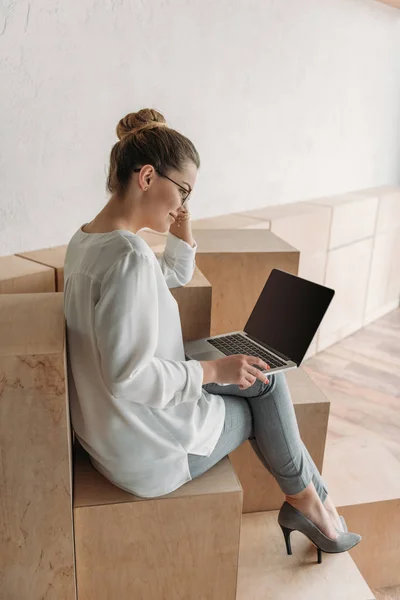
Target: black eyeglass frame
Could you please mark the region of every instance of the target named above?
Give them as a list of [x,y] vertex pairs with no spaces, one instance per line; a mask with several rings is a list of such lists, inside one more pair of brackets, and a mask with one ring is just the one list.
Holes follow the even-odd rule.
[[[192,189],[188,190],[182,186],[180,184],[169,177],[161,173],[158,169],[154,167],[155,170],[159,176],[165,178],[169,180],[179,187],[181,189],[187,194],[185,198],[181,201],[181,206],[183,207],[188,198],[192,191]],[[142,167],[138,168],[132,170],[135,172],[140,172]]]

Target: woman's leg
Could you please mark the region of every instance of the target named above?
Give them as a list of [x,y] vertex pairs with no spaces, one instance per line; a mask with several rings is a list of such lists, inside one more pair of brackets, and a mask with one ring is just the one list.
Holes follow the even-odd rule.
[[[242,391],[237,385],[223,386],[213,383],[203,386],[208,392],[218,394],[224,397],[227,409],[226,423],[220,439],[213,453],[208,457],[189,455],[189,464],[192,475],[197,476],[211,467],[241,444],[245,439],[249,439],[253,448],[266,468],[274,477],[289,501],[297,506],[300,510],[310,504],[314,510],[318,508],[320,514],[314,516],[322,522],[323,512],[315,505],[319,497],[322,504],[329,493],[313,460],[301,439],[290,393],[284,373],[276,373],[269,376],[270,384],[265,384],[258,380],[248,388]],[[325,529],[328,536],[334,534],[327,524]],[[246,404],[251,410],[246,410]],[[247,399],[244,404],[242,398]],[[310,517],[314,514],[311,510]]]
[[284,373],[279,372],[270,377],[270,384],[264,384],[260,381],[260,394],[256,396],[252,395],[247,398],[252,411],[254,427],[253,437],[249,441],[257,454],[274,477],[285,495],[295,495],[307,487],[312,481],[322,504],[328,495],[328,490],[314,462],[301,438],[290,392]]
[[[324,502],[328,492],[319,472],[306,447],[301,439],[289,389],[283,372],[270,375],[270,384],[265,384],[258,380],[249,388],[242,390],[237,385],[221,386],[215,383],[207,384],[203,386],[209,393],[219,394],[224,398],[227,410],[224,428],[217,446],[209,457],[189,454],[189,465],[195,474],[205,471],[248,439],[257,455],[266,468],[274,477],[285,494],[292,495],[302,491],[312,481],[322,502]],[[245,402],[239,400],[245,398]]]

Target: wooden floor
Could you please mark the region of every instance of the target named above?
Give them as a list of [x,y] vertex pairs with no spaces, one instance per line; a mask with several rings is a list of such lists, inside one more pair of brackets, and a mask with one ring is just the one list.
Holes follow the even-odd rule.
[[[379,440],[392,454],[398,462],[400,479],[400,308],[399,308],[331,347],[307,360],[302,364],[305,370],[331,402],[326,446],[339,437],[363,434]],[[400,587],[373,590],[378,600],[400,600]]]

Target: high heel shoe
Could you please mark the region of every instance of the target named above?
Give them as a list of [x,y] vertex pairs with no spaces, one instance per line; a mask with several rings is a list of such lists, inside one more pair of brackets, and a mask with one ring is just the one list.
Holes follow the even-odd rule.
[[338,533],[338,538],[335,540],[329,538],[309,519],[302,513],[285,501],[282,506],[278,515],[278,522],[283,532],[286,544],[287,554],[292,555],[290,539],[290,533],[296,529],[308,537],[317,547],[318,559],[319,565],[322,561],[321,552],[332,553],[339,553],[347,551],[352,548],[360,542],[362,537],[356,533],[342,532],[335,527],[335,529]]

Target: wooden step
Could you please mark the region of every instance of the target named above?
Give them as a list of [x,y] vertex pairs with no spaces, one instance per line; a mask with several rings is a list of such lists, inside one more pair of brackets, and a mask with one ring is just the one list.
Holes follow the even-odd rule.
[[41,249],[28,252],[23,252],[15,255],[45,266],[50,267],[55,271],[55,277],[56,291],[59,292],[64,290],[64,264],[67,245],[62,245],[60,246]]
[[74,508],[77,590],[79,600],[133,600],[172,600],[176,599],[189,600],[208,599],[235,600],[242,508],[242,489],[227,456],[201,476],[188,482],[170,494],[148,499],[131,494],[115,486],[95,470],[81,446],[76,444],[74,451]]
[[375,596],[365,581],[348,552],[336,554],[322,553],[322,564],[317,564],[317,549],[311,541],[297,530],[291,533],[292,555],[287,555],[283,533],[277,521],[279,510],[242,515],[242,521],[239,556],[238,583],[236,600],[374,600]]
[[47,292],[56,292],[54,272],[52,268],[25,259],[18,256],[11,255],[9,256],[0,257],[0,294],[40,293]]
[[363,536],[362,542],[349,552],[369,585],[375,588],[400,585],[400,464],[389,448],[371,434],[366,435],[353,435],[336,439],[327,443],[322,474],[328,486],[328,490],[339,513],[345,517],[349,531],[354,531]]
[[262,220],[244,215],[239,213],[232,213],[230,214],[225,214],[207,218],[192,220],[192,227],[193,231],[200,229],[270,229],[270,224],[267,220]]

